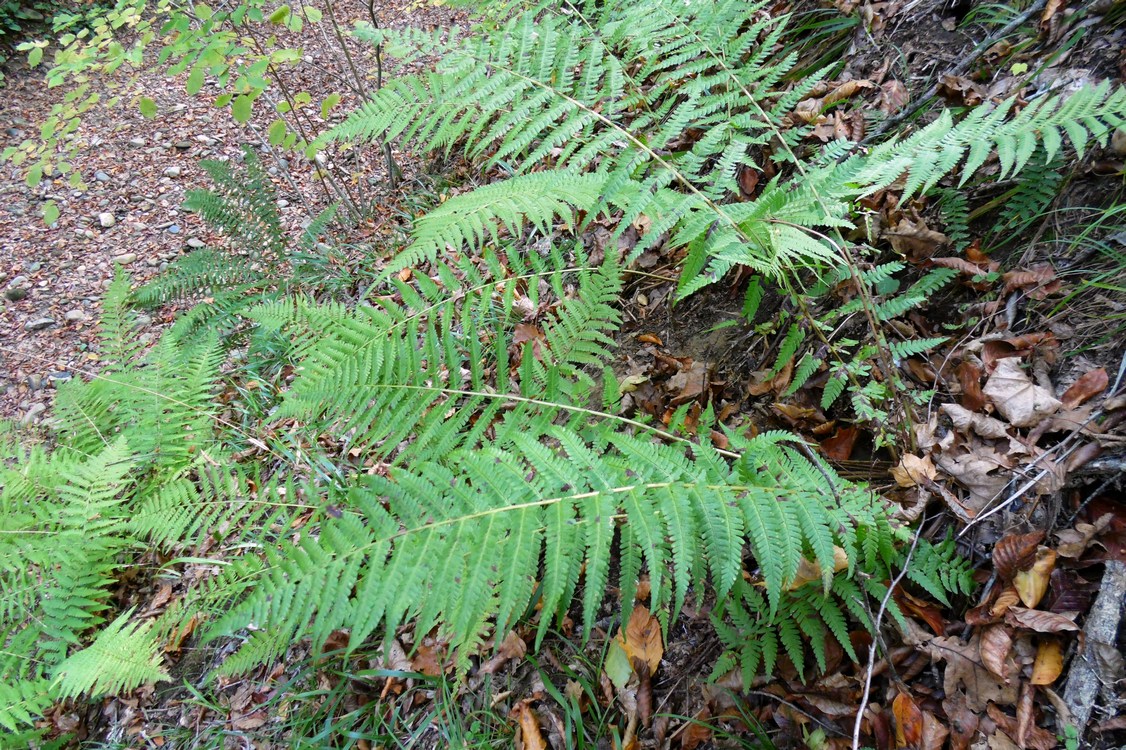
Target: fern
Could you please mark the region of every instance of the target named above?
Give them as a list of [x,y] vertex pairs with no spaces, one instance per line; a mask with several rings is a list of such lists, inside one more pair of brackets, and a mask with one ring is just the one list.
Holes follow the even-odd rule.
[[99,632],[91,645],[71,655],[59,665],[56,676],[60,697],[73,697],[86,692],[93,696],[125,692],[144,684],[171,679],[161,667],[159,645],[151,635],[151,624],[129,623],[132,610],[123,614]]

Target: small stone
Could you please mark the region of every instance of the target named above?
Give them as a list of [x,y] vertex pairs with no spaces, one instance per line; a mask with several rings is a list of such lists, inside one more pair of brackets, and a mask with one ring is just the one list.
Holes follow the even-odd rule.
[[200,134],[196,136],[196,140],[204,145],[211,146],[216,144],[217,140],[208,136]]
[[194,249],[200,249],[206,246],[203,241],[194,237],[190,237],[186,242],[187,246]]
[[144,327],[152,324],[153,320],[151,316],[143,313],[137,314],[135,319],[138,326]]
[[46,411],[46,405],[42,403],[36,403],[29,408],[22,419],[22,423],[26,425],[30,424],[41,414]]
[[6,135],[13,138],[22,138],[24,134],[23,131],[17,128],[9,128],[5,130]]
[[14,302],[19,301],[25,298],[29,295],[28,289],[21,287],[13,287],[5,290],[4,295],[8,300]]
[[102,228],[111,228],[116,224],[116,220],[113,214],[109,212],[103,212],[98,214],[98,219],[99,223]]
[[87,318],[86,313],[80,309],[72,309],[65,314],[66,321],[75,322],[85,321]]
[[26,270],[30,273],[35,273],[39,271],[42,267],[42,263],[37,261],[26,264]]
[[95,180],[99,182],[109,182],[111,178],[108,174],[101,170],[95,171]]
[[181,176],[181,168],[178,166],[172,166],[165,169],[163,173],[166,177],[175,178]]
[[175,143],[175,148],[181,150],[185,150],[190,149],[192,145],[190,141],[184,140],[180,140]]
[[119,265],[128,265],[137,260],[137,253],[124,253],[113,258],[114,262]]
[[32,374],[27,377],[26,381],[29,388],[34,391],[39,390],[45,387],[47,383],[47,379],[41,375],[37,374]]
[[56,371],[48,374],[48,379],[51,383],[56,384],[68,381],[73,377],[71,373],[64,371]]
[[279,158],[277,164],[278,168],[282,170],[287,170],[289,165],[287,159],[283,158]]
[[277,201],[278,208],[285,208],[289,206],[290,202],[285,199],[281,199]]
[[17,275],[9,281],[8,286],[9,288],[13,288],[25,286],[29,280],[27,276],[23,275]]
[[138,137],[129,140],[128,143],[131,147],[138,148],[145,146],[145,139]]
[[177,224],[173,224],[168,226],[166,231],[172,234],[179,234],[182,228]]
[[56,321],[52,318],[44,316],[27,322],[24,327],[27,331],[36,331],[56,325]]

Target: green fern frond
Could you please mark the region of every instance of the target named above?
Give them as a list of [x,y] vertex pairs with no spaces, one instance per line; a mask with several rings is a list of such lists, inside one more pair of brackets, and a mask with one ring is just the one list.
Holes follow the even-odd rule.
[[95,696],[127,692],[145,684],[169,680],[169,675],[162,667],[160,645],[151,634],[151,623],[129,623],[133,610],[126,612],[100,630],[95,639],[89,646],[71,655],[58,666],[55,676],[61,697],[75,697],[81,694]]

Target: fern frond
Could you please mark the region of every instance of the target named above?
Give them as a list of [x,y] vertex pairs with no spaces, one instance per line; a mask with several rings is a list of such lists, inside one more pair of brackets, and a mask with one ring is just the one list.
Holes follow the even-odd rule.
[[89,646],[71,655],[58,666],[55,677],[62,697],[74,697],[84,693],[93,696],[126,692],[145,684],[169,680],[169,675],[162,667],[160,645],[151,633],[151,623],[129,623],[133,610],[126,612],[104,627]]

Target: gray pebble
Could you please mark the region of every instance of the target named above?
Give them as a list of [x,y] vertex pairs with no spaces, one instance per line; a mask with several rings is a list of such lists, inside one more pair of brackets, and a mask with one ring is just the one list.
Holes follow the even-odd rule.
[[108,212],[103,212],[98,214],[98,219],[99,223],[102,228],[108,228],[113,227],[116,223],[116,219],[112,213]]
[[167,231],[171,234],[179,234],[181,230],[180,226],[177,224],[173,224],[167,227]]
[[127,142],[131,147],[138,148],[145,146],[145,139],[138,137],[135,138],[131,139]]
[[108,174],[103,171],[99,170],[95,172],[95,179],[99,182],[109,182],[111,178]]
[[137,260],[137,253],[124,253],[113,258],[113,260],[116,264],[123,265],[128,265]]
[[187,246],[193,249],[200,249],[205,247],[205,243],[201,240],[194,237],[190,237],[186,242]]
[[12,288],[23,286],[27,284],[29,280],[27,276],[23,275],[18,275],[9,281],[7,287]]
[[36,331],[56,325],[56,321],[52,318],[44,316],[27,322],[24,327],[27,331]]
[[22,423],[26,425],[31,423],[40,415],[45,412],[47,407],[41,403],[36,403],[29,408],[22,419]]
[[86,313],[80,309],[73,309],[68,311],[65,316],[66,320],[72,322],[83,321],[87,319]]
[[174,178],[179,177],[181,173],[181,168],[178,166],[172,166],[165,169],[163,173],[166,177]]

